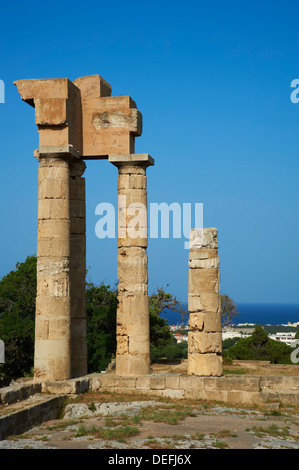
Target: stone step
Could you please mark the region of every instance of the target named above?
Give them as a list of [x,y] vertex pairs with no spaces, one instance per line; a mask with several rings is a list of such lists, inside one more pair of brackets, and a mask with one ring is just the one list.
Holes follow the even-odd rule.
[[62,381],[48,382],[26,381],[27,382],[16,383],[4,388],[0,388],[0,405],[8,405],[22,401],[38,393],[41,393],[59,395],[80,394],[86,392],[89,388],[89,378],[85,376],[74,379],[66,380]]
[[262,376],[260,377],[260,381],[261,389],[266,391],[270,389],[273,390],[285,390],[283,389],[295,391],[299,389],[299,376],[273,376],[267,375],[269,376]]
[[11,435],[18,435],[23,433],[35,426],[49,420],[57,419],[60,417],[66,397],[62,395],[58,396],[49,396],[42,394],[36,394],[23,401],[9,405],[0,405],[0,440],[3,440]]
[[89,390],[89,379],[86,375],[78,378],[60,381],[46,382],[42,383],[41,392],[48,394],[61,394],[66,395],[81,394]]
[[29,381],[27,382],[16,383],[7,387],[0,388],[0,405],[2,404],[6,405],[18,402],[26,399],[37,393],[41,393],[41,382]]
[[280,402],[281,404],[290,405],[299,405],[299,390],[290,389],[286,388],[281,388],[283,389],[271,389],[263,390],[261,393],[262,398],[264,402],[264,403],[271,402]]

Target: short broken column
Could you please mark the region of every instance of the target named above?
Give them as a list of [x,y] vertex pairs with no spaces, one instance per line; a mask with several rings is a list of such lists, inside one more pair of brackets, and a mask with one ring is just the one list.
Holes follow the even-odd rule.
[[119,172],[118,181],[118,196],[119,200],[118,215],[118,291],[117,330],[116,374],[120,376],[136,376],[150,374],[150,344],[149,321],[148,276],[148,270],[147,247],[148,243],[147,232],[147,186],[146,167],[154,164],[154,160],[147,154],[133,155],[109,155],[109,161],[118,167]]
[[190,313],[189,322],[190,331],[188,335],[188,375],[207,376],[222,376],[222,336],[221,313],[221,297],[219,293],[220,278],[218,248],[218,233],[216,228],[206,228],[204,229],[195,229],[191,231],[190,239],[189,268],[188,307]]

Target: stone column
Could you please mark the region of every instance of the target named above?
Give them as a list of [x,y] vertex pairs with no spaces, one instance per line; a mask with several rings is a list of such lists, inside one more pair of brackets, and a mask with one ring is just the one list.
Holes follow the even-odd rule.
[[[45,380],[62,380],[69,379],[75,374],[86,373],[86,347],[84,327],[85,309],[85,293],[84,289],[85,271],[85,220],[84,181],[79,177],[85,171],[79,158],[67,153],[39,154],[38,223],[37,258],[37,289],[35,343],[35,378]],[[78,361],[80,357],[81,362],[74,367],[74,361]]]
[[70,285],[71,307],[71,378],[82,376],[87,374],[87,339],[86,334],[87,330],[86,323],[86,293],[85,289],[86,267],[86,213],[85,190],[85,180],[82,176],[86,168],[84,161],[77,159],[73,159],[70,164],[70,244]]
[[148,279],[147,238],[147,188],[146,167],[155,163],[147,153],[142,155],[125,155],[109,156],[109,160],[119,168],[118,185],[119,204],[118,213],[118,282],[117,337],[116,368],[116,374],[120,376],[136,376],[150,374],[150,346],[149,323]]
[[[111,86],[98,75],[77,78],[73,83],[67,79],[45,79],[19,80],[15,82],[22,100],[35,108],[35,120],[39,133],[39,148],[37,155],[40,163],[39,178],[40,182],[39,193],[38,265],[35,358],[35,377],[44,380],[60,380],[87,374],[85,282],[85,194],[83,174],[85,166],[81,159],[109,159],[118,166],[127,166],[120,170],[120,186],[124,187],[124,196],[138,204],[146,200],[146,167],[153,164],[153,159],[146,154],[133,156],[136,137],[142,134],[142,116],[133,100],[127,96],[111,97]],[[117,370],[124,375],[149,371],[149,358],[147,276],[147,260],[146,256],[147,234],[140,236],[138,241],[132,234],[124,237],[119,244],[120,256],[119,276],[120,280],[119,333],[118,360]],[[144,231],[144,210],[140,220],[140,229]],[[125,225],[119,229],[131,229],[125,218]],[[122,349],[127,336],[127,350]],[[130,183],[126,186],[129,177]]]
[[191,230],[190,240],[189,268],[188,308],[190,313],[189,322],[190,331],[188,337],[188,375],[207,376],[222,376],[222,337],[221,314],[221,297],[219,293],[220,273],[219,268],[218,245],[218,236],[217,229],[213,228]]

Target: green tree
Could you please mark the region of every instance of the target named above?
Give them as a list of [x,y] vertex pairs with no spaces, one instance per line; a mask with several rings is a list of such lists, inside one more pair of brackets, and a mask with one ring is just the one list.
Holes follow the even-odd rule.
[[172,294],[167,292],[161,287],[154,291],[150,298],[150,310],[159,316],[166,311],[171,311],[179,313],[181,315],[182,325],[184,322],[185,318],[187,318],[189,314],[188,315],[188,310],[184,307],[182,303],[177,297]]
[[151,359],[156,360],[160,358],[174,358],[175,355],[177,358],[181,350],[173,336],[166,319],[161,316],[166,311],[174,311],[180,313],[183,322],[185,316],[188,315],[188,311],[183,306],[180,300],[175,296],[167,292],[163,288],[159,288],[149,297],[150,326]]
[[116,323],[117,301],[117,290],[103,284],[97,287],[88,282],[86,290],[87,320],[87,334],[88,356],[88,372],[94,372],[104,370],[110,362],[116,351]]
[[221,296],[221,308],[222,326],[228,326],[232,321],[239,313],[237,309],[237,307],[232,299],[228,296],[224,294],[222,295]]
[[257,325],[252,335],[248,338],[242,338],[233,346],[227,350],[224,350],[224,357],[227,359],[250,360],[267,360],[275,364],[291,364],[291,360],[290,357],[293,349],[281,342],[270,339],[264,329],[259,325]]
[[167,359],[172,360],[176,359],[187,358],[187,351],[188,347],[187,343],[177,343],[170,330],[167,320],[161,316],[163,313],[171,311],[177,312],[181,315],[182,325],[185,319],[188,315],[188,311],[177,297],[166,291],[162,288],[158,288],[150,297],[150,326],[151,342],[151,359],[154,361],[158,359]]
[[241,338],[237,337],[233,337],[235,338],[230,338],[223,340],[222,344],[222,348],[223,350],[228,349],[235,345],[239,340]]
[[12,271],[1,279],[0,284],[0,338],[5,342],[5,364],[0,366],[0,381],[1,387],[9,384],[11,380],[21,377],[25,374],[29,373],[33,365],[34,347],[35,313],[36,281],[36,256],[29,256],[25,262],[16,264],[16,269]]
[[299,329],[298,329],[295,335],[295,339],[299,339]]
[[[34,359],[35,302],[36,294],[36,269],[37,261],[36,256],[30,256],[22,263],[17,263],[16,268],[0,280],[0,338],[5,344],[5,364],[0,365],[0,386],[8,385],[12,380],[19,378],[32,371]],[[116,330],[117,290],[103,284],[96,286],[89,282],[86,287],[87,325],[88,369],[90,373],[105,369],[116,352]],[[172,347],[164,353],[169,357],[187,355],[184,347],[177,344],[173,337],[167,322],[161,315],[166,309],[179,312],[183,316],[187,313],[180,302],[176,297],[160,288],[149,297],[151,350],[153,357],[161,357],[162,351],[167,345]]]
[[161,353],[163,358],[170,360],[180,359],[188,357],[187,356],[187,351],[188,347],[187,343],[181,342],[183,343],[180,343],[174,342],[164,347]]

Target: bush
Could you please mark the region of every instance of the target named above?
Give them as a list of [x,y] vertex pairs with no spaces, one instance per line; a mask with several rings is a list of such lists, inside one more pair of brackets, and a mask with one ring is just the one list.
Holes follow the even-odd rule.
[[241,360],[260,360],[269,361],[274,364],[291,364],[291,358],[292,348],[283,343],[270,339],[264,329],[259,325],[257,325],[251,337],[241,339],[233,346],[223,352],[223,355],[226,360],[234,359]]
[[[5,344],[5,364],[0,364],[0,386],[8,385],[12,380],[33,374],[34,356],[36,282],[36,271],[37,261],[36,256],[30,256],[22,263],[17,263],[16,268],[0,280],[0,338]],[[86,287],[87,323],[88,373],[104,370],[116,353],[116,330],[117,290],[103,284],[96,286],[89,282]],[[170,358],[186,357],[186,351],[184,347],[175,343],[167,321],[159,316],[166,308],[183,313],[182,307],[179,301],[169,293],[165,293],[161,288],[150,297],[150,323],[151,353],[154,360],[164,354]]]
[[103,371],[108,365],[116,352],[116,323],[117,301],[117,290],[105,285],[95,286],[91,283],[88,283],[86,291],[87,319],[87,337],[88,359],[88,373]]
[[35,312],[36,282],[36,256],[27,257],[25,262],[21,263],[17,263],[15,270],[4,276],[0,282],[0,337],[5,345],[5,364],[0,365],[0,386],[6,386],[14,379],[30,374],[33,366],[34,350]]
[[222,342],[222,346],[223,350],[229,349],[230,348],[236,344],[240,339],[239,337],[234,337],[236,338],[230,338],[226,339]]

